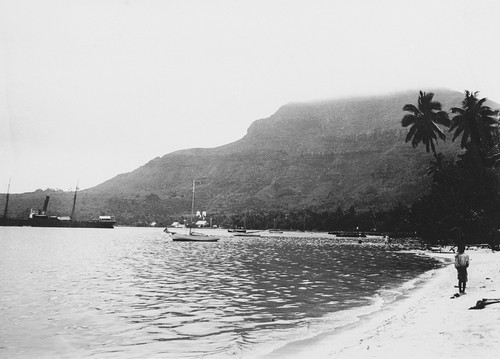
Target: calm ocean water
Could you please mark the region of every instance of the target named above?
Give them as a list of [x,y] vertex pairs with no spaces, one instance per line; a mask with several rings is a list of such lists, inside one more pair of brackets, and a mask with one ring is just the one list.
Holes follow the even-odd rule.
[[158,228],[117,228],[113,230],[49,228],[18,228],[0,227],[0,357],[5,358],[115,358],[188,358],[251,357],[265,353],[288,342],[313,336],[355,321],[358,316],[376,310],[412,285],[412,280],[427,271],[438,267],[439,263],[429,258],[406,253],[388,251],[379,245],[339,244],[327,235],[310,235],[306,239],[283,234],[278,237],[242,238],[227,237],[216,243],[190,243],[174,242]]

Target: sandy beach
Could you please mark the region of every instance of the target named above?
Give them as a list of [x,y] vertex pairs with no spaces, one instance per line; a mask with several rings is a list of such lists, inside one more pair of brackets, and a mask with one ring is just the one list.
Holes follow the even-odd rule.
[[[500,342],[500,303],[488,305],[482,310],[468,310],[483,298],[493,299],[500,298],[500,253],[494,253],[490,250],[469,248],[466,252],[470,258],[469,277],[466,294],[456,298],[452,296],[458,292],[456,270],[452,263],[434,272],[431,278],[422,285],[410,291],[408,296],[390,304],[384,309],[348,327],[313,339],[291,344],[265,357],[274,358],[403,358],[491,358],[498,357]],[[430,253],[430,255],[453,259],[454,253]]]

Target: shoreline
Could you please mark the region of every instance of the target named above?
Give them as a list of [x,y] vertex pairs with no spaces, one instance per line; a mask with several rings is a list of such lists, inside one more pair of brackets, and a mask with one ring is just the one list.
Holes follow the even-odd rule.
[[266,358],[391,358],[403,355],[410,358],[445,358],[496,357],[500,341],[500,303],[489,305],[481,310],[468,310],[483,298],[493,299],[500,298],[500,280],[495,275],[500,272],[500,253],[495,253],[490,250],[478,248],[471,248],[466,251],[470,256],[469,279],[465,295],[452,299],[453,295],[458,292],[456,274],[453,264],[454,252],[411,251],[417,254],[429,256],[449,262],[442,267],[431,271],[430,277],[396,300],[385,305],[381,310],[360,318],[357,322],[305,340],[292,342],[261,357]]

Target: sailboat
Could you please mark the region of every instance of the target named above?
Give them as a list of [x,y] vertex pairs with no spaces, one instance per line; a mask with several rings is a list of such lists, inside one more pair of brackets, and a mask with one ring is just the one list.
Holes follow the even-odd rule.
[[[219,238],[210,236],[200,233],[192,232],[192,225],[190,225],[188,230],[188,234],[172,233],[172,241],[183,242],[215,242],[219,240]],[[195,193],[195,180],[193,180],[192,193],[191,217],[192,222],[193,221],[194,215]]]
[[274,224],[273,229],[269,229],[269,232],[272,233],[283,233],[283,231],[279,229],[276,229],[276,217],[274,220]]
[[242,229],[235,230],[236,234],[233,234],[233,236],[238,237],[260,237],[261,235],[256,232],[261,232],[259,231],[250,231],[252,232],[247,231],[247,211],[245,211],[244,218],[244,225]]

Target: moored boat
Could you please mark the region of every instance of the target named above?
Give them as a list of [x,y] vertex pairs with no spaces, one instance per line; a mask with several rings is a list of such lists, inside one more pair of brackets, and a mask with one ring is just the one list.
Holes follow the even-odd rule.
[[352,238],[362,238],[366,237],[366,234],[364,232],[352,231],[332,231],[327,233],[330,234],[337,236],[335,237]]
[[182,234],[176,233],[172,234],[172,240],[178,242],[216,242],[220,239],[217,237],[213,237],[198,233],[193,232],[186,234]]
[[[192,225],[190,225],[188,229],[188,234],[173,233],[169,232],[171,233],[165,232],[172,236],[172,241],[183,242],[215,242],[219,240],[219,237],[214,237],[199,233],[192,232]],[[193,180],[192,195],[191,216],[191,220],[194,216],[195,191],[195,180]]]
[[106,228],[113,229],[116,221],[113,217],[109,216],[99,216],[99,219],[86,221],[81,221],[71,220],[71,217],[52,216],[41,214],[32,214],[29,219],[25,220],[25,226],[38,227],[56,227],[79,228]]
[[260,234],[252,233],[238,233],[233,235],[236,237],[261,237],[261,235]]
[[31,211],[27,224],[28,226],[37,227],[55,227],[78,228],[105,228],[112,229],[117,221],[111,216],[99,216],[99,218],[94,220],[82,221],[75,220],[75,213],[77,194],[78,187],[74,194],[73,206],[71,216],[53,216],[47,214],[47,209],[50,197],[51,196],[46,196],[44,206],[42,211],[36,212]]
[[246,229],[242,228],[229,228],[228,231],[230,233],[246,233]]
[[7,193],[6,201],[3,218],[0,219],[0,226],[20,226],[43,227],[55,227],[78,228],[106,228],[113,229],[116,222],[115,217],[109,216],[101,216],[97,219],[84,221],[79,221],[75,220],[75,212],[77,193],[77,189],[75,191],[71,216],[60,216],[48,215],[47,210],[50,197],[47,195],[44,203],[43,210],[33,211],[32,209],[29,218],[16,219],[7,217],[9,197],[10,183],[9,184],[9,189]]

